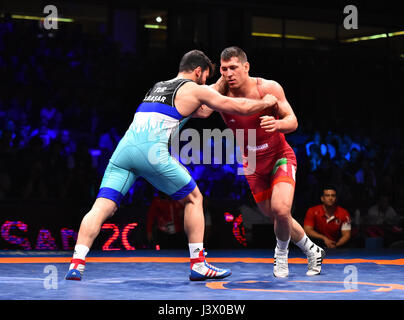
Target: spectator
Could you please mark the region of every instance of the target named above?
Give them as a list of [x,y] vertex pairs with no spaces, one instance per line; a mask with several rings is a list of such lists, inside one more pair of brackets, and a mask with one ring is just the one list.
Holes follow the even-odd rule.
[[97,174],[95,168],[92,167],[92,158],[89,152],[89,147],[85,141],[78,141],[76,151],[72,155],[72,160],[69,177],[64,186],[67,197],[73,199],[77,202],[85,202],[94,197],[97,188],[100,182],[100,178]]
[[62,149],[63,149],[62,153],[67,157],[73,154],[76,150],[76,144],[72,139],[70,131],[67,129],[61,129],[58,135],[58,140],[62,145]]
[[39,136],[43,141],[43,143],[44,147],[48,147],[52,141],[53,140],[57,137],[57,132],[49,127],[48,124],[46,120],[42,120],[39,128],[36,129],[32,131],[31,136],[31,137],[35,136]]
[[108,164],[110,158],[115,148],[118,144],[121,138],[116,127],[111,127],[106,129],[106,131],[102,132],[99,139],[98,145],[101,151],[101,154],[99,158],[98,169],[99,174],[101,174]]
[[374,198],[375,194],[376,194],[377,180],[375,172],[372,167],[369,160],[367,158],[363,158],[361,164],[360,168],[358,170],[355,174],[356,183],[360,185],[361,189],[363,189],[363,194],[367,197],[365,198],[369,201]]
[[311,146],[317,146],[318,148],[318,152],[319,152],[321,156],[325,156],[327,153],[327,145],[323,143],[322,144],[322,139],[321,135],[319,131],[316,131],[313,136],[313,140],[306,143],[305,148],[306,146],[306,152],[308,156],[310,156],[312,152]]
[[45,165],[47,154],[43,150],[43,140],[39,136],[35,136],[30,140],[28,148],[24,151],[21,158],[23,161],[20,165],[20,171],[27,173],[25,179],[20,179],[23,183],[21,187],[23,197],[26,199],[30,199],[35,198],[45,199],[48,193],[48,187],[45,180],[43,178],[46,169],[44,163]]
[[366,231],[366,237],[380,237],[384,238],[384,242],[385,246],[389,246],[394,242],[400,240],[404,240],[404,234],[403,229],[400,225],[400,217],[392,207],[390,204],[390,199],[389,195],[381,194],[377,203],[373,205],[369,208],[365,222],[367,224]]
[[147,230],[147,236],[149,243],[158,244],[162,249],[167,248],[179,248],[183,246],[184,240],[186,243],[186,237],[184,229],[184,206],[178,201],[172,199],[168,196],[161,192],[159,192],[157,196],[153,199],[147,214],[147,222],[146,226]]
[[325,139],[325,144],[327,148],[328,156],[329,154],[330,159],[332,159],[334,158],[336,154],[336,150],[335,145],[333,132],[329,131],[326,136]]
[[40,117],[47,123],[48,123],[55,118],[57,113],[57,109],[50,103],[47,103],[40,111]]
[[319,168],[322,162],[322,158],[321,154],[320,149],[317,145],[314,144],[310,146],[310,153],[309,157],[310,165],[310,171],[314,172],[315,171]]
[[29,140],[31,136],[32,127],[30,123],[29,122],[28,114],[26,112],[22,112],[20,116],[19,122],[17,124],[18,128],[17,126],[16,132],[18,140],[18,146],[23,148],[27,146],[29,142]]
[[53,198],[60,199],[65,195],[64,190],[68,176],[68,172],[67,157],[64,157],[62,150],[62,144],[56,140],[51,142],[47,151],[47,155],[44,160],[44,167],[46,168],[42,177],[48,187],[47,198]]
[[334,248],[343,246],[348,242],[351,236],[351,222],[349,213],[343,208],[337,205],[337,195],[336,188],[329,186],[323,188],[323,192],[321,199],[322,204],[309,208],[304,219],[304,229],[308,236],[312,238],[322,240],[327,248]]

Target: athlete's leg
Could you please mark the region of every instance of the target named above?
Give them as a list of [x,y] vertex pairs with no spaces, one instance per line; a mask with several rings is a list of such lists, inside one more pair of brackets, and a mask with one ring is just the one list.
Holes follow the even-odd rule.
[[[291,207],[293,202],[294,188],[292,184],[287,187],[288,183],[279,182],[274,186],[271,198],[257,204],[263,214],[269,216],[274,222],[274,228],[277,239],[277,247],[275,250],[275,256],[276,260],[274,266],[274,275],[282,277],[287,276],[288,272],[287,265],[287,256],[286,245],[288,245],[287,238],[287,227],[290,226],[290,238],[306,255],[308,259],[308,268],[307,275],[318,275],[321,271],[322,261],[325,255],[325,251],[313,243],[307,236],[302,227],[291,215]],[[272,207],[275,203],[275,208]]]
[[293,220],[291,214],[291,209],[293,201],[294,191],[294,185],[286,182],[279,182],[274,185],[271,193],[269,193],[270,197],[256,204],[265,215],[270,216],[274,224],[274,230],[277,241],[274,257],[274,268],[273,272],[275,277],[287,277],[289,273],[288,264],[288,248],[293,226]]
[[[301,240],[302,240],[305,235],[305,232],[302,226],[292,217],[292,222],[290,236],[291,240],[295,243],[297,243]],[[268,217],[274,222],[274,216],[272,212],[270,202],[271,204],[271,199],[267,199],[267,200],[257,203],[257,205],[260,209],[261,213]]]
[[274,228],[275,234],[278,239],[282,241],[289,241],[291,236],[292,226],[292,220],[291,211],[293,200],[294,188],[291,184],[283,182],[278,182],[273,188],[271,200],[271,210],[274,217]]
[[89,212],[85,215],[81,223],[76,244],[77,245],[84,245],[90,249],[95,239],[98,235],[101,229],[102,224],[109,218],[111,218],[117,209],[117,204],[113,201],[109,199],[103,198],[97,198],[93,206]]
[[113,216],[113,215],[117,209],[117,204],[112,200],[104,198],[97,198],[91,209],[84,217],[81,223],[74,251],[73,257],[71,261],[68,273],[66,275],[66,280],[81,280],[85,267],[85,259],[95,239],[98,235],[105,220]]
[[79,232],[69,270],[65,278],[68,280],[81,280],[85,267],[85,259],[95,239],[98,235],[105,220],[112,217],[117,209],[119,204],[123,197],[136,180],[136,175],[131,171],[121,168],[110,162],[109,162],[103,178],[98,196],[91,209],[83,218],[80,227]]
[[203,197],[194,181],[187,170],[177,161],[173,158],[167,156],[167,161],[155,166],[159,173],[157,175],[152,169],[145,178],[158,189],[184,204],[184,229],[188,238],[188,244],[190,255],[190,280],[220,279],[231,275],[231,271],[227,269],[219,269],[207,263],[203,244],[204,236],[205,222],[203,210]]
[[227,269],[219,269],[209,264],[205,259],[206,254],[203,246],[205,223],[203,209],[203,197],[196,185],[192,192],[179,201],[184,204],[185,208],[184,217],[184,228],[188,238],[188,243],[190,254],[190,268],[191,270],[189,278],[194,281],[198,280],[213,279],[220,279],[231,275],[231,271]]
[[184,198],[179,200],[184,206],[184,228],[188,238],[189,243],[203,243],[205,223],[203,211],[203,197],[200,192],[198,187],[194,187],[196,188]]

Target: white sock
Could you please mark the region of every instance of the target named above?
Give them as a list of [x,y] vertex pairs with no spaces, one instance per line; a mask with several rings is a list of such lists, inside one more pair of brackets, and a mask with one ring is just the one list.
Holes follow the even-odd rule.
[[314,248],[315,246],[315,244],[308,238],[306,234],[305,233],[301,240],[296,243],[295,243],[303,252],[307,254],[311,249],[309,248]]
[[87,246],[83,245],[76,245],[74,249],[73,259],[78,259],[85,260],[86,256],[89,251],[89,248]]
[[277,248],[280,250],[287,250],[288,248],[288,247],[290,240],[290,236],[289,239],[287,241],[283,241],[277,238]]
[[203,243],[190,243],[188,244],[189,246],[190,257],[191,259],[198,258],[199,256],[199,252],[203,250]]

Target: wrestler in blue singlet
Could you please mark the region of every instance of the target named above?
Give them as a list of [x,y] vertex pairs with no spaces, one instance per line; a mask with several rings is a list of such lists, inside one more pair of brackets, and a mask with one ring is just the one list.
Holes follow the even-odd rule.
[[171,80],[156,83],[149,91],[137,109],[132,123],[119,143],[110,160],[105,172],[97,197],[107,198],[116,202],[118,206],[125,195],[138,177],[143,177],[156,188],[177,200],[184,198],[195,189],[196,183],[185,168],[174,158],[169,153],[169,144],[170,136],[180,129],[190,117],[183,117],[177,110],[174,102],[177,91],[183,84],[192,80],[175,78]]

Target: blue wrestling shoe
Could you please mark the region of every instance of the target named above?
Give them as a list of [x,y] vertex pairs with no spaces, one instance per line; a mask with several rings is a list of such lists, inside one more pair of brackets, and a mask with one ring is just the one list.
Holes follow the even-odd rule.
[[222,279],[231,275],[232,274],[230,269],[223,269],[217,268],[211,265],[206,261],[205,256],[208,254],[203,250],[199,252],[199,257],[191,260],[191,272],[189,278],[192,281],[202,281],[208,279]]
[[66,280],[72,280],[81,281],[83,272],[84,272],[85,266],[85,261],[80,259],[72,259],[71,261],[70,268],[68,272],[65,277]]

